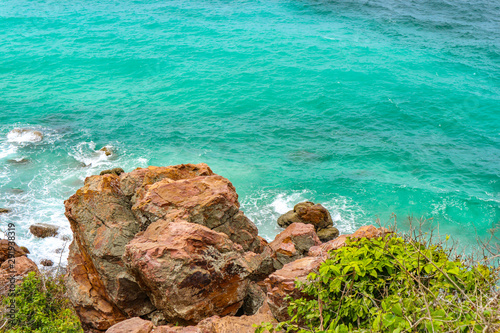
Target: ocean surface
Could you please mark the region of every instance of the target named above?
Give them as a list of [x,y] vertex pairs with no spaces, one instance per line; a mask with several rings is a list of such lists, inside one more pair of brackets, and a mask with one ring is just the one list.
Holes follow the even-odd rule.
[[[68,244],[62,239],[71,234],[62,202],[82,186],[85,177],[115,166],[129,171],[139,167],[205,162],[216,172],[231,180],[239,193],[242,209],[258,226],[261,234],[270,240],[280,231],[275,219],[302,200],[311,200],[327,207],[341,233],[348,233],[365,224],[397,220],[399,227],[408,229],[408,217],[423,218],[443,235],[449,234],[468,252],[476,248],[476,236],[486,237],[500,225],[500,0],[274,0],[232,1],[74,0],[0,0],[0,207],[13,209],[11,213],[0,215],[0,229],[5,230],[8,223],[16,223],[17,242],[28,247],[36,261],[46,258],[65,263]],[[59,237],[35,240],[27,228],[37,221],[61,226]],[[29,134],[15,135],[13,128],[36,129],[44,134],[44,140],[35,143]],[[115,152],[110,157],[98,150],[106,145]]]

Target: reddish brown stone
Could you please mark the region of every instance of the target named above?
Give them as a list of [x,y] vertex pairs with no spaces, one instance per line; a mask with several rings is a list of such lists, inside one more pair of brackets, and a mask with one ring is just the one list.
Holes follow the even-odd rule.
[[[149,333],[153,331],[154,326],[152,322],[142,319],[138,317],[133,317],[135,318],[128,319],[114,325],[107,330],[106,333]],[[156,333],[156,329],[155,332]]]

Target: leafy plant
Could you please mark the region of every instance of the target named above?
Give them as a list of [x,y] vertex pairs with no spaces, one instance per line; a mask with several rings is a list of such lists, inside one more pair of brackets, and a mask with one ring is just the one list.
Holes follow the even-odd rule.
[[318,272],[309,274],[307,283],[295,283],[302,291],[305,297],[298,299],[290,299],[288,311],[291,319],[274,327],[266,322],[255,330],[258,333],[266,331],[272,332],[282,330],[297,332],[333,332],[338,333],[361,332],[495,332],[499,327],[498,293],[495,287],[499,277],[492,268],[480,264],[469,266],[458,260],[451,260],[448,253],[440,245],[418,242],[410,238],[404,239],[393,234],[384,238],[372,239],[351,239],[346,242],[346,246],[330,252],[330,256],[320,267]]
[[4,305],[10,304],[15,301],[16,310],[12,318],[4,316],[6,332],[11,333],[82,333],[80,322],[65,295],[65,286],[62,277],[43,277],[31,272],[15,290],[13,294],[7,297],[3,300]]

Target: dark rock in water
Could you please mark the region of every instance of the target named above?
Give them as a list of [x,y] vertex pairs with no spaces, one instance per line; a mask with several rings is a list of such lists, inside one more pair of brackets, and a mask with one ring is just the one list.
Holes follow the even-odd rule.
[[0,208],[0,214],[3,214],[11,212],[11,210],[9,209],[4,208]]
[[338,237],[339,235],[339,230],[336,228],[332,226],[329,226],[329,227],[322,229],[321,229],[318,231],[317,232],[318,237],[322,242],[326,242],[334,239]]
[[294,223],[304,223],[313,225],[319,237],[322,241],[326,240],[327,241],[332,239],[338,236],[338,230],[333,227],[333,221],[330,214],[326,208],[319,204],[315,204],[312,202],[306,201],[295,205],[294,209],[286,213],[278,218],[278,224],[282,227],[286,227]]
[[42,238],[57,236],[59,227],[54,225],[47,224],[41,223],[37,223],[39,224],[35,224],[31,225],[29,229],[31,233],[37,237]]
[[53,266],[53,264],[54,264],[52,260],[46,259],[44,259],[40,261],[40,263],[42,266],[49,267]]
[[8,163],[13,164],[27,164],[31,162],[28,158],[22,158],[18,159],[11,159],[7,160]]
[[109,169],[101,171],[100,175],[103,176],[101,175],[111,174],[119,176],[120,175],[125,172],[124,171],[122,168],[115,168],[113,169]]
[[99,151],[105,152],[103,153],[107,156],[111,156],[113,153],[112,149],[110,147],[104,146],[106,147],[102,147]]

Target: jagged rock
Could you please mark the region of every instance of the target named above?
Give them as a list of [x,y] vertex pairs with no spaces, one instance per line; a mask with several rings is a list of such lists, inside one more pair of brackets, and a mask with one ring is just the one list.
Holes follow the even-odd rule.
[[49,267],[53,266],[53,264],[54,264],[52,260],[46,259],[44,259],[40,261],[40,263],[42,266]]
[[267,245],[261,253],[256,253],[249,251],[244,254],[244,258],[247,263],[248,269],[250,273],[248,277],[253,281],[261,281],[263,280],[278,268],[282,266],[276,262],[276,255],[274,251]]
[[30,129],[14,128],[16,129],[11,130],[7,135],[8,140],[11,141],[20,143],[25,142],[37,142],[42,141],[44,137],[42,132],[36,130]]
[[265,284],[267,291],[267,301],[271,311],[277,321],[286,321],[290,318],[287,312],[288,302],[285,300],[286,296],[290,296],[294,298],[299,298],[305,296],[300,291],[295,288],[295,280],[305,282],[308,274],[317,270],[323,261],[323,259],[319,257],[305,257],[287,264],[272,274],[265,280]]
[[140,192],[132,209],[137,218],[146,226],[159,219],[164,219],[170,221],[185,221],[200,224],[219,232],[227,234],[232,241],[242,245],[245,250],[254,250],[260,246],[260,241],[257,237],[258,229],[239,209],[238,196],[233,185],[226,178],[216,175],[200,177],[175,181],[167,178],[159,181],[148,187],[147,192]]
[[12,286],[13,281],[16,285],[21,283],[23,278],[31,272],[39,273],[37,265],[30,259],[25,256],[19,256],[12,259],[8,259],[3,262],[0,267],[0,296],[7,294]]
[[360,228],[355,232],[351,234],[342,235],[335,239],[322,244],[317,246],[311,247],[309,250],[308,255],[317,257],[318,256],[324,257],[326,258],[328,254],[328,251],[337,249],[344,246],[347,238],[360,238],[365,237],[371,239],[371,238],[382,237],[391,232],[384,227],[378,228],[370,225],[368,226],[364,226]]
[[98,150],[104,152],[104,153],[106,156],[110,156],[114,153],[113,152],[112,148],[108,147],[109,146],[105,146]]
[[334,239],[338,237],[339,235],[339,230],[336,228],[332,226],[328,226],[327,228],[321,229],[317,231],[317,235],[321,242],[326,242]]
[[10,209],[2,208],[0,208],[0,214],[10,213],[11,211]]
[[306,255],[309,250],[312,246],[320,245],[322,243],[317,236],[313,225],[300,223],[293,223],[282,232],[276,236],[275,240],[268,244],[275,253],[277,262],[274,264],[280,268],[286,264]]
[[303,223],[310,224],[314,225],[315,229],[318,230],[325,228],[329,226],[333,226],[333,221],[328,210],[321,205],[307,201],[295,205],[293,211],[290,211],[283,215],[278,218],[278,224],[282,227],[286,227],[294,223]]
[[107,330],[106,333],[149,333],[153,331],[154,326],[152,322],[142,319],[138,317],[133,317],[135,318],[128,319],[114,325]]
[[247,294],[240,309],[239,308],[238,314],[250,315],[254,315],[262,306],[266,298],[266,294],[261,286],[255,282],[251,282],[247,290]]
[[121,168],[116,168],[112,169],[109,169],[101,171],[100,173],[101,177],[102,175],[111,174],[119,176],[123,173],[124,173],[124,170]]
[[12,242],[10,242],[6,239],[1,239],[0,242],[0,263],[2,263],[6,260],[13,255],[14,257],[18,257],[23,256],[30,253],[29,252],[25,247],[19,247],[16,243]]
[[241,246],[232,242],[227,235],[217,232],[198,224],[183,222],[168,222],[164,220],[158,220],[150,225],[145,232],[138,235],[127,245],[124,257],[127,266],[137,277],[143,287],[147,292],[156,308],[160,310],[168,321],[191,322],[196,323],[208,317],[215,315],[234,315],[241,306],[246,295],[249,280],[245,278],[249,275]]
[[37,237],[42,238],[52,237],[57,235],[59,227],[54,225],[42,223],[39,223],[31,225],[29,229],[32,234]]

